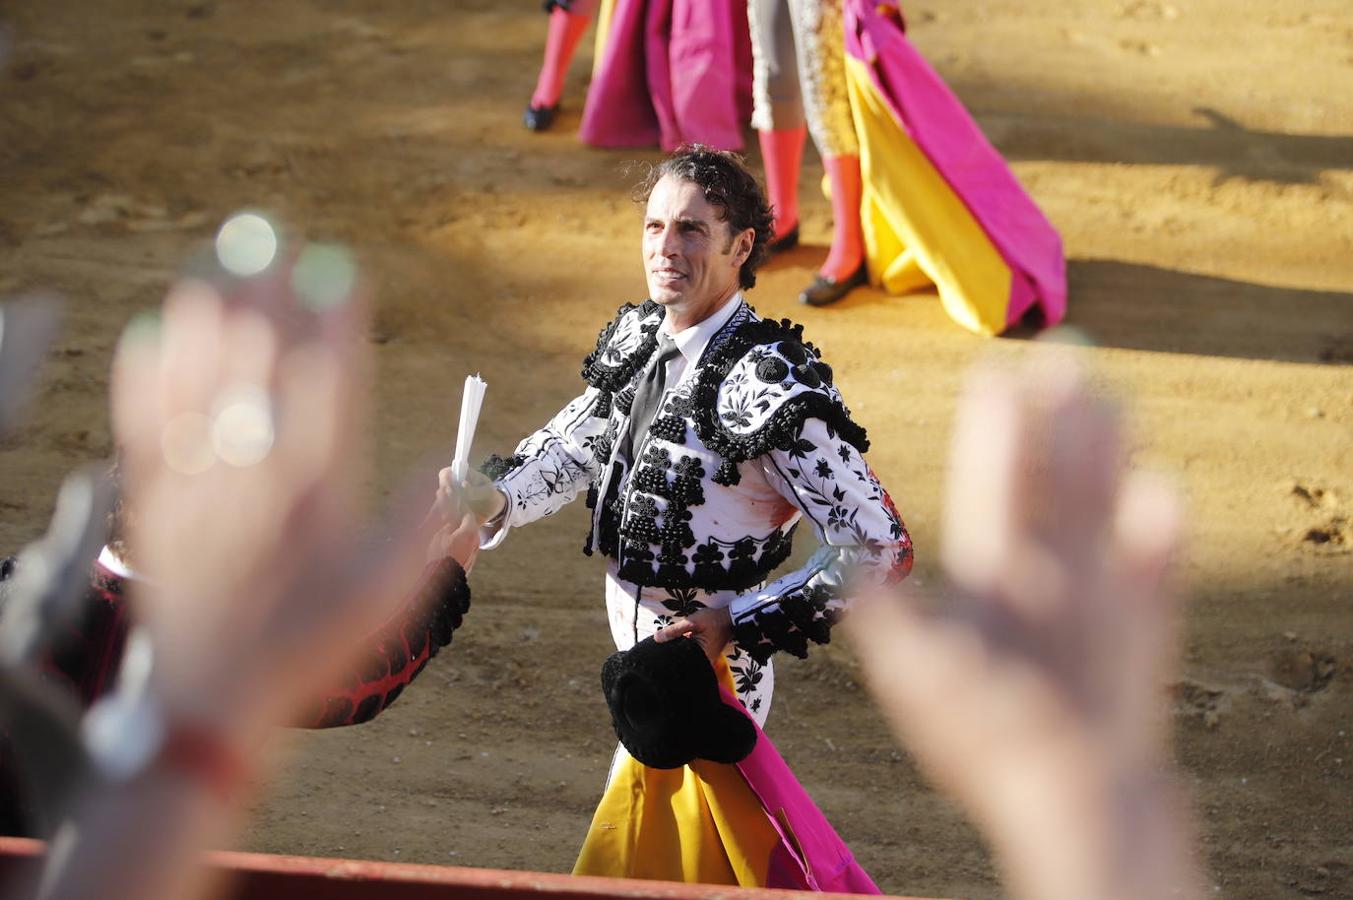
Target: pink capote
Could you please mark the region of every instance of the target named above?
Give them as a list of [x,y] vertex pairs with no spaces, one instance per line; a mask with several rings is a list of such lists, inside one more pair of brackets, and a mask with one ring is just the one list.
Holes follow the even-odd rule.
[[743,148],[743,128],[751,116],[751,51],[745,0],[616,0],[601,62],[589,89],[580,131],[583,142],[601,147],[633,147],[659,144],[668,152],[686,142],[697,141],[720,149],[739,150]]
[[[767,887],[788,889],[877,895],[882,893],[854,858],[851,852],[799,782],[760,727],[749,717],[757,731],[757,741],[751,754],[736,766],[758,799],[780,838],[769,866]],[[740,702],[725,688],[721,688],[723,702],[746,714]]]
[[990,144],[957,97],[906,38],[900,12],[884,10],[873,0],[844,0],[846,53],[867,64],[874,84],[902,130],[922,151],[976,220],[1011,270],[1012,280],[1006,323],[1013,326],[1035,303],[1041,306],[1046,324],[1051,325],[1065,317],[1067,297],[1065,264],[1060,236],[1014,177],[998,151]]

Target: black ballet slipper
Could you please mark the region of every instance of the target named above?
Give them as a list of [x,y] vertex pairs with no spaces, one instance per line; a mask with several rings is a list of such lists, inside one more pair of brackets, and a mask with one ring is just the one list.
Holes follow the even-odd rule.
[[839,281],[819,275],[810,286],[800,294],[800,302],[812,306],[825,306],[836,302],[844,297],[852,290],[867,283],[868,276],[866,263],[862,260],[856,271],[846,278]]

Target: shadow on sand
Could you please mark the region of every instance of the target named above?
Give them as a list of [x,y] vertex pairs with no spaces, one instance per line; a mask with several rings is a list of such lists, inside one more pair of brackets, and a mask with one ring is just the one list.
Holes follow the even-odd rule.
[[1293,184],[1317,182],[1322,171],[1353,168],[1353,136],[1293,134],[1255,130],[1209,106],[1191,109],[1201,128],[1156,125],[1109,119],[987,114],[980,117],[983,129],[1008,160],[1025,160],[1154,165],[1199,165],[1215,167],[1217,183],[1233,179]]
[[[1267,286],[1111,260],[1080,259],[1068,262],[1070,300],[1066,322],[1083,330],[1099,345],[1119,348],[1331,365],[1353,364],[1353,294]],[[1023,326],[1007,336],[1018,339],[1032,337],[1037,331]]]

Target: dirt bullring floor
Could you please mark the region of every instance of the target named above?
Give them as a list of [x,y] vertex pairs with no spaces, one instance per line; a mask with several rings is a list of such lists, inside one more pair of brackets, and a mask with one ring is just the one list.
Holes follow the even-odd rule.
[[[1345,0],[1025,0],[1017,2],[908,3],[913,39],[963,98],[1063,234],[1070,259],[1071,319],[1100,344],[1091,354],[1107,388],[1129,401],[1138,461],[1176,475],[1193,513],[1183,579],[1189,598],[1183,672],[1173,690],[1177,755],[1194,796],[1211,885],[1232,897],[1353,896],[1353,453],[1353,16]],[[376,300],[378,498],[393,489],[406,465],[453,440],[460,379],[480,370],[490,384],[480,450],[504,449],[572,396],[579,360],[614,307],[643,293],[626,162],[656,153],[592,151],[574,139],[591,49],[576,61],[555,132],[529,135],[517,121],[533,81],[545,24],[536,2],[119,0],[104,3],[0,0],[13,51],[0,81],[0,295],[53,290],[67,298],[67,320],[27,426],[0,445],[0,547],[11,550],[43,530],[61,474],[110,450],[104,393],[111,348],[128,316],[157,302],[181,260],[202,247],[223,215],[243,206],[268,208],[297,230],[357,247]],[[296,751],[241,843],[245,849],[557,871],[568,870],[600,789],[612,745],[596,675],[608,648],[596,562],[580,556],[583,517],[573,509],[481,558],[468,625],[394,710],[363,728],[287,737]],[[799,308],[794,298],[824,254],[829,226],[812,151],[805,175],[805,246],[771,264],[751,298],[763,313],[803,321],[875,444],[870,458],[906,516],[918,546],[917,582],[934,583],[941,475],[954,399],[964,368],[978,355],[1023,356],[1027,341],[977,339],[947,320],[933,294],[891,298],[865,289],[829,310]],[[769,733],[885,891],[981,897],[1000,890],[977,832],[922,780],[859,691],[849,647],[836,645],[782,666]]]

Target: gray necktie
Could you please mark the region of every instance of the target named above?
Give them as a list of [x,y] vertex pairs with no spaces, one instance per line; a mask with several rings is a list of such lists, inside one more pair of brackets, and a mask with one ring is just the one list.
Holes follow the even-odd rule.
[[680,351],[672,338],[659,330],[657,337],[657,347],[652,360],[638,382],[622,450],[623,455],[633,463],[633,450],[639,443],[655,417],[659,403],[666,389],[667,364],[679,355]]

